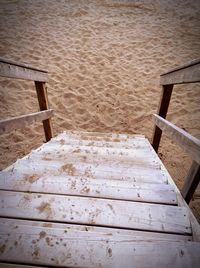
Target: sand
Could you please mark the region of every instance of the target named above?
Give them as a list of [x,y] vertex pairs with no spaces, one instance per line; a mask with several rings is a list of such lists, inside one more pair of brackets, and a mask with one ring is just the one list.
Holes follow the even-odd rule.
[[[199,57],[200,43],[200,23],[199,18],[200,2],[195,0],[127,1],[102,0],[90,1],[72,0],[68,1],[38,0],[0,0],[0,56],[13,60],[24,62],[49,71],[49,78],[48,88],[50,105],[55,111],[53,126],[55,134],[67,129],[108,132],[145,134],[150,140],[153,132],[153,125],[151,121],[151,114],[157,110],[161,89],[159,85],[159,75],[164,72],[176,66]],[[200,97],[199,84],[175,86],[167,119],[200,139]],[[38,111],[38,105],[33,82],[0,78],[0,118]],[[44,139],[43,130],[40,123],[0,137],[0,169],[4,168],[40,145]],[[180,189],[192,160],[175,144],[163,136],[160,151],[160,156]],[[196,190],[195,199],[190,206],[200,221],[200,191]]]

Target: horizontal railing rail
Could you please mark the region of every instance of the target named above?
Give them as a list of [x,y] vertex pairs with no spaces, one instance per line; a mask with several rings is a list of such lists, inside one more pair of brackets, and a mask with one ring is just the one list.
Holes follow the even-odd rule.
[[44,82],[47,82],[48,80],[48,72],[43,70],[37,69],[26,64],[21,64],[11,61],[10,61],[0,58],[0,76],[11,78],[14,78],[28,80]]
[[200,176],[199,147],[199,140],[195,138],[188,133],[177,127],[165,120],[167,113],[173,89],[174,85],[178,84],[193,83],[200,82],[200,58],[189,63],[183,65],[179,67],[173,69],[165,73],[160,76],[160,83],[162,87],[162,92],[159,106],[158,111],[158,115],[154,115],[155,128],[153,134],[152,145],[155,151],[158,152],[158,150],[161,138],[162,132],[163,131],[167,134],[174,140],[186,151],[191,155],[194,160],[189,172],[186,178],[184,188],[183,186],[182,194],[185,199],[187,203],[189,203],[196,188],[200,180]]
[[189,63],[173,69],[168,72],[161,74],[160,79],[160,84],[163,85],[178,84],[191,83],[200,82],[200,58]]
[[200,163],[200,140],[194,137],[182,129],[176,126],[165,119],[164,119],[156,114],[153,114],[153,120],[154,122],[163,132],[165,134],[173,141],[177,143],[183,150],[191,156],[193,160],[195,160],[199,165]]
[[51,109],[47,110],[46,110],[38,112],[20,116],[9,118],[4,120],[0,120],[0,134],[10,133],[8,132],[21,128],[22,128],[36,122],[41,121],[47,120],[53,116],[53,110]]
[[48,141],[52,138],[53,134],[51,122],[51,118],[53,114],[53,110],[49,109],[46,83],[44,83],[48,81],[48,72],[44,70],[39,69],[26,64],[23,64],[16,62],[0,58],[0,76],[9,78],[13,78],[34,81],[40,109],[40,112],[30,114],[2,120],[0,122],[0,134],[7,133],[7,132],[24,126],[31,123],[35,122],[39,120],[43,122],[44,129],[46,141]]

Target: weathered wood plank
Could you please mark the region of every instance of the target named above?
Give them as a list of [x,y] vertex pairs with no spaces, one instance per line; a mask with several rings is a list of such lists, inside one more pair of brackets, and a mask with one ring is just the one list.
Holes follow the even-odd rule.
[[24,174],[36,177],[40,177],[44,174],[58,177],[59,176],[64,176],[67,178],[70,176],[77,176],[85,178],[102,179],[106,179],[119,180],[144,183],[167,183],[167,179],[164,172],[162,172],[159,168],[151,167],[145,167],[145,165],[133,165],[128,167],[125,165],[113,165],[113,166],[108,163],[102,163],[96,164],[72,161],[64,161],[54,160],[52,161],[39,159],[38,161],[31,161],[27,158],[19,161],[12,166],[11,172],[16,172],[20,174]]
[[163,267],[194,267],[198,267],[200,259],[200,243],[189,242],[163,241],[157,241],[147,240],[144,236],[144,240],[138,237],[105,235],[99,236],[97,234],[89,232],[73,232],[60,229],[39,227],[28,226],[24,225],[20,227],[17,225],[11,229],[9,225],[5,225],[0,231],[1,233],[0,240],[2,247],[0,258],[1,261],[22,262],[39,265],[49,265],[65,267],[67,266],[74,267],[134,267],[142,267],[146,268]]
[[120,200],[125,200],[143,202],[157,203],[164,204],[177,204],[176,195],[172,186],[165,184],[132,183],[127,181],[110,180],[102,179],[93,179],[85,177],[86,178],[75,176],[77,177],[69,176],[70,177],[61,176],[43,175],[40,177],[35,176],[31,176],[26,174],[23,175],[18,173],[12,172],[2,171],[0,174],[0,190],[11,190],[27,192],[33,192],[65,195],[82,196],[105,198]]
[[16,264],[6,263],[0,262],[0,268],[45,268],[44,266],[40,267],[42,266],[34,266],[36,265],[32,266],[24,264]]
[[[43,145],[23,159],[17,161],[9,170],[14,175],[18,174],[25,175],[40,177],[44,175],[44,171],[47,176],[56,176],[54,177],[62,176],[66,178],[70,178],[70,176],[77,176],[85,178],[103,179],[124,180],[135,182],[156,183],[168,183],[165,174],[160,169],[160,164],[156,161],[156,157],[151,154],[150,146],[146,139],[143,139],[140,149],[136,148],[130,149],[116,148],[108,148],[92,146],[79,146],[60,144],[54,142],[55,138],[48,143]],[[142,144],[146,147],[143,151]],[[58,136],[64,137],[63,134]]]
[[2,59],[0,59],[0,76],[11,78],[23,79],[28,80],[36,81],[47,82],[48,80],[48,75],[47,71],[40,70],[29,66],[24,64],[14,63],[16,62],[9,61]]
[[131,134],[106,132],[97,132],[91,131],[93,132],[87,131],[79,131],[74,130],[70,131],[66,131],[62,133],[64,133],[70,137],[71,137],[83,140],[94,140],[98,141],[123,142],[131,142],[135,140],[136,139],[144,139],[145,137],[144,135],[140,134]]
[[160,78],[160,84],[163,85],[176,84],[189,83],[196,82],[200,82],[200,60],[196,60],[189,64],[184,65],[180,67],[174,69],[168,72],[161,75]]
[[52,146],[42,147],[41,150],[35,151],[31,153],[29,159],[36,162],[40,160],[52,161],[69,162],[74,163],[74,162],[78,163],[82,162],[95,165],[97,164],[101,164],[105,163],[109,164],[113,166],[120,165],[128,168],[132,166],[145,166],[146,168],[159,169],[160,167],[159,163],[157,163],[156,158],[151,156],[150,151],[144,150],[117,150],[116,153],[114,149],[113,153],[109,150],[103,150],[103,148],[95,147],[88,148],[80,146],[64,146],[60,147]]
[[[158,109],[158,115],[159,115],[164,118],[166,117],[170,101],[173,88],[173,85],[165,85],[163,86],[162,87],[162,92],[160,100],[159,108]],[[162,133],[162,130],[156,126],[155,127],[153,133],[152,145],[155,151],[158,152],[158,150]]]
[[157,158],[157,161],[160,162],[161,166],[161,170],[164,172],[167,177],[168,183],[173,186],[175,190],[177,195],[178,205],[179,206],[184,208],[187,210],[190,222],[191,223],[192,233],[193,240],[196,241],[200,242],[200,226],[197,220],[193,214],[190,208],[183,198],[178,188],[173,180],[170,175],[166,168],[160,159],[157,155],[154,149],[151,146],[151,151],[153,156],[154,154]]
[[52,139],[51,143],[64,145],[89,146],[112,148],[122,148],[129,149],[136,148],[141,149],[141,147],[146,147],[145,141],[145,137],[140,136],[132,137],[134,138],[124,139],[120,140],[119,138],[106,138],[92,137],[84,135],[83,138],[81,136],[71,134],[68,132],[63,132],[53,139]]
[[36,122],[45,120],[53,116],[53,110],[51,109],[43,111],[42,111],[25,115],[9,118],[4,120],[0,120],[0,134],[4,134],[16,129],[25,127],[26,126]]
[[[47,110],[49,108],[48,101],[47,92],[47,88],[44,82],[35,81],[35,85],[38,99],[39,105],[41,111],[43,110]],[[46,141],[49,141],[53,136],[53,132],[52,128],[51,119],[47,119],[43,121],[43,125],[46,139]]]
[[112,239],[112,240],[116,239],[120,240],[120,239],[133,241],[151,241],[149,240],[156,241],[192,241],[191,235],[182,235],[163,233],[153,232],[137,231],[129,229],[122,229],[107,227],[103,227],[87,225],[70,224],[64,223],[60,223],[40,221],[35,221],[14,219],[4,218],[0,218],[0,232],[5,233],[18,233],[25,232],[30,234],[32,231],[32,229],[35,229],[35,233],[39,233],[46,230],[58,237],[59,239],[63,237],[63,233],[66,237],[75,235],[83,239],[85,237],[91,238],[94,237],[98,237],[98,240],[102,236],[102,240]]
[[143,135],[134,135],[110,133],[99,133],[93,132],[95,133],[87,132],[69,131],[65,131],[62,133],[54,139],[55,141],[58,140],[62,139],[62,134],[65,143],[68,143],[69,139],[70,141],[77,140],[81,141],[98,142],[113,142],[113,144],[117,144],[121,143],[125,145],[134,145],[134,142],[138,142],[136,143],[142,142],[145,138],[145,136]]
[[0,191],[0,198],[1,202],[0,209],[0,215],[4,217],[12,217],[30,219],[50,220],[60,222],[64,222],[97,225],[128,228],[132,229],[158,231],[170,233],[189,234],[191,233],[190,223],[187,217],[187,213],[184,208],[181,208],[173,206],[153,204],[114,200],[81,197],[67,196],[43,194],[34,194],[18,192]]
[[169,137],[174,141],[186,152],[198,163],[200,164],[200,140],[194,137],[185,131],[183,130],[171,123],[159,116],[155,114],[153,116],[153,120],[158,127]]
[[190,201],[200,181],[200,168],[199,164],[197,164],[194,160],[192,164],[192,165],[186,178],[184,184],[183,188],[181,192],[185,201],[189,204]]

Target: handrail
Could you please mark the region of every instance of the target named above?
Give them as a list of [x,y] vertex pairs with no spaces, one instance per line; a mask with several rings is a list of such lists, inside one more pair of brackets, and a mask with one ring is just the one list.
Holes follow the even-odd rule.
[[174,141],[187,153],[199,164],[200,164],[200,140],[194,137],[182,129],[178,127],[166,120],[156,114],[153,114],[153,118],[152,118],[155,124],[169,137]]
[[163,85],[178,84],[191,83],[200,82],[200,58],[189,63],[183,65],[179,67],[173,69],[165,73],[161,74],[160,79],[160,84]]
[[53,111],[48,109],[47,88],[45,82],[49,81],[48,80],[48,72],[44,70],[39,69],[23,63],[23,64],[16,62],[0,58],[0,76],[11,78],[14,78],[34,81],[38,99],[40,110],[41,112],[26,115],[18,117],[10,118],[6,120],[2,120],[0,123],[0,134],[9,132],[8,131],[22,126],[39,120],[43,121],[43,125],[46,139],[48,142],[52,137],[53,135],[51,123],[51,116],[53,115]]
[[47,82],[48,80],[48,72],[43,70],[38,69],[30,66],[26,64],[20,64],[16,62],[0,58],[0,76],[11,78],[23,79],[28,80],[44,82]]
[[0,134],[4,134],[10,132],[11,130],[15,130],[19,128],[21,128],[25,126],[35,122],[42,121],[49,119],[53,114],[53,110],[51,109],[43,111],[42,111],[25,115],[9,118],[4,120],[0,120]]
[[[166,117],[170,101],[174,85],[176,84],[193,83],[200,82],[200,58],[189,63],[183,65],[179,67],[173,69],[165,73],[160,76],[160,83],[162,87],[162,92],[159,106],[158,110],[159,120],[157,116],[156,118],[157,122],[161,127],[161,123],[166,122],[160,119]],[[185,199],[187,203],[189,203],[196,188],[200,180],[200,175],[199,177],[200,171],[199,158],[197,155],[199,155],[199,152],[196,152],[197,156],[196,154],[195,158],[193,154],[194,161],[186,178],[185,184],[183,188],[182,194]],[[158,150],[162,133],[162,126],[161,130],[156,124],[153,134],[152,146],[157,153]],[[190,155],[192,150],[188,147],[187,149]],[[178,138],[184,138],[182,136]],[[182,135],[183,133],[181,129]],[[188,133],[186,132],[188,136]]]

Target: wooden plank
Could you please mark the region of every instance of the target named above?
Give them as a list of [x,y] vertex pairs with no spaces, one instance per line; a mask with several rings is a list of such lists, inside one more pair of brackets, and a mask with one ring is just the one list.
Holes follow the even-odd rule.
[[138,137],[138,136],[131,139],[124,139],[120,140],[119,138],[114,139],[110,138],[106,138],[106,137],[102,139],[98,137],[99,138],[91,137],[91,140],[87,135],[87,139],[85,135],[83,136],[84,138],[77,136],[73,136],[75,135],[68,133],[70,132],[63,132],[53,139],[52,138],[52,143],[54,143],[64,145],[88,146],[102,147],[111,148],[120,148],[129,149],[136,148],[140,149],[142,147],[146,147],[145,144],[145,137]]
[[16,190],[14,191],[33,192],[65,195],[82,196],[95,197],[113,199],[120,200],[124,200],[155,203],[176,205],[177,203],[176,195],[172,186],[165,184],[132,183],[127,181],[123,181],[100,179],[96,179],[69,176],[67,179],[65,176],[59,176],[43,175],[40,177],[17,173],[13,172],[8,172],[4,171],[0,173],[0,189],[3,190]]
[[35,221],[14,219],[4,218],[0,218],[0,232],[4,233],[20,233],[25,231],[27,233],[31,233],[31,230],[34,229],[39,233],[42,231],[47,231],[55,235],[60,238],[62,238],[64,233],[66,237],[75,235],[83,239],[86,237],[90,238],[95,237],[102,238],[102,240],[114,240],[112,239],[135,241],[151,241],[149,240],[158,241],[192,241],[191,235],[181,235],[164,233],[152,232],[138,231],[127,229],[123,229],[93,226],[87,225],[70,224],[64,223],[60,223],[40,221]]
[[97,132],[92,133],[88,132],[69,131],[65,131],[58,136],[60,137],[55,137],[55,141],[59,141],[62,139],[64,139],[65,144],[67,144],[69,140],[72,141],[77,140],[85,142],[84,141],[94,142],[94,144],[100,142],[112,142],[113,144],[117,144],[121,143],[124,145],[132,145],[132,143],[134,147],[135,141],[138,143],[141,142],[145,139],[145,136],[143,135],[128,135],[124,134],[108,133],[95,133]]
[[200,140],[194,137],[185,131],[174,125],[166,120],[155,114],[153,116],[153,120],[158,127],[169,137],[174,141],[186,152],[199,164],[200,164]]
[[[173,88],[173,85],[163,85],[162,88],[162,92],[160,100],[160,102],[158,110],[158,115],[159,115],[164,118],[166,117],[170,101]],[[155,127],[153,133],[152,145],[155,151],[158,152],[158,150],[162,133],[162,130],[156,126]]]
[[194,193],[200,181],[200,168],[199,164],[197,164],[194,160],[192,164],[192,165],[186,178],[184,184],[183,188],[181,192],[185,200],[189,205],[190,200],[191,200]]
[[190,224],[185,209],[173,206],[153,204],[114,200],[80,197],[43,194],[15,192],[7,191],[0,191],[0,198],[1,202],[0,209],[0,215],[4,217],[12,217],[28,219],[36,219],[61,222],[76,223],[85,224],[106,226],[128,228],[133,229],[155,231],[182,234],[190,234],[191,232]]
[[[35,85],[38,99],[39,105],[41,111],[43,110],[47,110],[49,105],[48,104],[47,92],[47,88],[44,82],[35,81]],[[43,125],[46,139],[46,141],[48,141],[53,137],[53,133],[52,129],[51,120],[49,119],[43,121]]]
[[[139,149],[104,148],[91,146],[79,146],[81,147],[53,143],[54,137],[49,143],[41,145],[42,146],[14,164],[5,170],[12,173],[20,175],[38,177],[44,176],[44,171],[46,175],[55,177],[62,176],[66,178],[66,180],[72,176],[86,178],[119,180],[144,183],[167,183],[167,179],[164,172],[160,171],[160,163],[158,166],[155,155],[152,158],[151,147],[146,139],[144,139],[145,143],[145,150]],[[93,160],[93,164],[89,162],[79,161],[75,163],[75,159],[77,152],[83,154],[83,158],[89,157],[92,162],[93,158],[98,160]],[[107,164],[104,160],[105,156],[111,157]],[[58,157],[53,154],[52,156],[53,160],[51,162],[51,152],[55,152]],[[44,156],[37,155],[41,152]],[[72,161],[68,158],[71,154]]]
[[[41,160],[51,161],[70,162],[72,163],[77,162],[77,163],[82,162],[95,165],[98,164],[106,164],[113,165],[113,167],[117,165],[121,166],[125,166],[128,168],[132,166],[145,166],[145,168],[150,168],[159,169],[160,165],[152,155],[151,155],[149,150],[142,150],[144,149],[138,150],[113,150],[113,153],[109,150],[103,148],[95,147],[88,148],[80,146],[46,146],[37,151],[31,152],[29,159],[35,162]],[[117,154],[118,151],[122,153]]]
[[71,232],[65,230],[40,227],[24,226],[11,229],[9,225],[5,226],[0,231],[1,252],[0,261],[20,262],[39,265],[69,267],[128,267],[138,267],[146,267],[150,268],[159,267],[198,267],[200,259],[200,243],[191,242],[161,241],[144,240],[129,236],[118,236],[106,235],[98,236],[98,234],[92,234],[89,232],[82,233],[78,232]]
[[159,161],[161,165],[161,169],[165,174],[167,177],[168,183],[173,186],[174,186],[175,191],[176,191],[178,203],[178,206],[185,208],[187,210],[189,218],[191,224],[193,240],[199,242],[200,240],[200,225],[192,212],[190,208],[183,198],[178,188],[175,183],[171,177],[169,173],[160,159],[157,155],[153,148],[151,148],[152,154],[153,156],[154,154],[157,158],[157,161]]
[[38,112],[20,116],[9,118],[4,120],[0,120],[0,134],[4,134],[16,129],[25,127],[26,126],[36,122],[45,120],[53,116],[53,111],[52,109],[48,109],[50,110],[42,111]]
[[53,160],[53,161],[38,159],[38,161],[31,161],[27,158],[19,161],[12,166],[11,172],[17,172],[15,173],[30,175],[28,176],[40,177],[44,174],[58,177],[59,176],[63,176],[67,178],[71,176],[76,176],[84,178],[101,179],[106,179],[127,181],[143,183],[161,183],[167,184],[167,179],[165,175],[159,168],[151,167],[145,167],[145,165],[133,165],[128,167],[125,165],[111,165],[106,163],[102,163],[96,164],[72,161],[65,161]]
[[192,62],[192,63],[181,66],[161,75],[160,78],[160,84],[163,85],[176,84],[189,83],[196,82],[200,82],[200,61],[199,59],[197,60]]
[[34,266],[36,265],[32,266],[24,264],[17,264],[7,263],[3,262],[5,263],[0,262],[0,268],[44,268],[44,266],[40,267],[42,266]]
[[16,62],[9,61],[2,59],[0,59],[0,76],[11,78],[23,79],[28,80],[36,81],[47,82],[48,80],[48,75],[47,71],[40,70],[29,66],[24,64],[14,63]]

